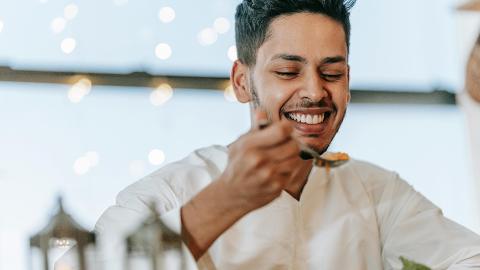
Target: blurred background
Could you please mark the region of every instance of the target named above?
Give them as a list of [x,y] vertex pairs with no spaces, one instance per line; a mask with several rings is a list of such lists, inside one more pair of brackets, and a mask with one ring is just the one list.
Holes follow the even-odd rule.
[[[239,0],[188,1],[184,0],[0,0],[0,270],[27,269],[28,237],[45,224],[58,194],[64,194],[66,207],[85,227],[92,229],[97,219],[108,206],[114,204],[116,194],[128,185],[168,163],[180,159],[198,147],[231,142],[250,128],[248,106],[237,103],[226,80],[236,55],[234,43],[234,11]],[[464,2],[455,0],[370,0],[358,2],[352,11],[351,84],[354,99],[332,149],[347,152],[356,158],[370,161],[397,172],[418,190],[443,209],[446,216],[480,233],[477,185],[473,179],[467,128],[462,110],[455,104],[455,94],[463,91],[465,62],[478,33],[480,14],[456,11],[455,7]]]

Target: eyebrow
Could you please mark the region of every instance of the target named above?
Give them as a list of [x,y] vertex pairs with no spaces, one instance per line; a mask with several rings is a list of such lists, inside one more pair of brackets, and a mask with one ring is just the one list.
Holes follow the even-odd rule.
[[[285,54],[276,54],[271,58],[271,62],[272,61],[279,59],[289,61],[299,62],[304,64],[308,63],[308,60],[303,57],[297,55]],[[335,56],[331,57],[327,57],[323,59],[322,58],[321,65],[326,65],[338,63],[345,63],[346,61],[345,57],[341,56]]]
[[271,60],[272,61],[279,59],[290,61],[298,62],[303,63],[307,63],[308,61],[304,58],[300,56],[296,55],[286,54],[276,54],[278,55],[274,55]]
[[345,63],[346,61],[345,57],[341,56],[335,56],[333,57],[328,57],[324,58],[321,62],[322,65],[332,64],[339,63]]

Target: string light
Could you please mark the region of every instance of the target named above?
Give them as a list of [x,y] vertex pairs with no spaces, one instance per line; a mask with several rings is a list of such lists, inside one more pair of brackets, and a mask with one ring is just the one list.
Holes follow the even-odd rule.
[[227,86],[224,91],[224,96],[227,101],[232,102],[238,102],[232,85]]
[[69,20],[71,20],[75,18],[78,13],[79,9],[77,5],[73,3],[69,4],[64,8],[64,17]]
[[151,150],[148,156],[149,162],[153,165],[157,166],[162,164],[165,160],[165,155],[163,151],[156,149],[152,149],[154,150]]
[[61,32],[65,29],[67,21],[62,17],[58,17],[53,19],[50,26],[51,26],[51,30],[56,34]]
[[218,17],[214,22],[214,30],[219,34],[224,34],[228,32],[230,28],[230,24],[229,20],[223,17]]
[[202,46],[206,46],[214,44],[217,41],[218,37],[217,33],[214,29],[210,28],[206,28],[202,30],[198,33],[197,39],[198,37],[198,41]]
[[61,43],[61,48],[62,52],[66,54],[70,54],[75,50],[76,46],[76,40],[72,38],[65,38]]
[[73,245],[72,241],[69,240],[69,239],[61,238],[63,239],[58,239],[54,240],[54,246],[59,247],[69,247]]
[[164,7],[160,9],[158,15],[159,19],[164,23],[169,23],[173,21],[175,19],[176,15],[175,11],[173,8],[169,7]]
[[228,58],[233,62],[237,60],[238,56],[237,53],[237,49],[235,45],[233,45],[229,47],[227,53]]
[[160,106],[162,105],[171,99],[173,95],[173,91],[172,87],[168,84],[164,83],[157,87],[150,95],[150,101],[152,105],[156,106]]
[[166,60],[171,57],[172,53],[172,49],[171,48],[168,44],[164,43],[159,43],[155,48],[155,54],[157,57],[158,58],[162,60]]

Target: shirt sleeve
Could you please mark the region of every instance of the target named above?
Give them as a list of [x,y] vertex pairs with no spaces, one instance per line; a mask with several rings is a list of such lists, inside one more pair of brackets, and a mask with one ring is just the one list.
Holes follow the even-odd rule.
[[379,200],[377,209],[383,247],[382,254],[386,269],[402,269],[399,257],[401,256],[426,265],[433,269],[449,269],[453,270],[466,269],[480,269],[480,237],[467,229],[443,216],[442,211],[396,175],[395,175],[393,180],[388,182]]
[[[95,229],[99,240],[98,247],[97,266],[101,269],[118,270],[123,269],[123,263],[125,262],[126,254],[125,238],[139,227],[142,222],[151,214],[150,204],[154,203],[159,211],[160,218],[170,229],[179,234],[181,233],[181,206],[174,196],[166,184],[160,189],[154,189],[147,185],[140,185],[128,189],[119,194],[116,205],[112,206],[105,211],[97,222]],[[184,247],[187,257],[187,263],[188,269],[196,269],[196,264],[194,259],[189,254],[188,248]]]

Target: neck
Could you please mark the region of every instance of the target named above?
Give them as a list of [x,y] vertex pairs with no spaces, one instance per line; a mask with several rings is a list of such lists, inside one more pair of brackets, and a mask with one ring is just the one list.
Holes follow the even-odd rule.
[[310,172],[313,166],[312,160],[303,160],[299,158],[299,165],[292,171],[291,178],[288,185],[284,190],[297,200],[300,200],[301,195],[305,185],[306,185]]

